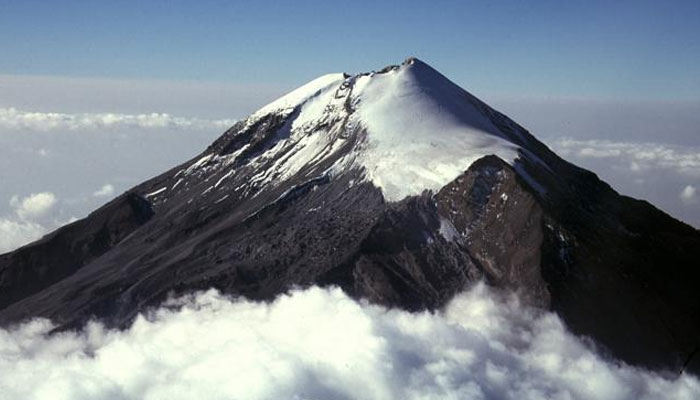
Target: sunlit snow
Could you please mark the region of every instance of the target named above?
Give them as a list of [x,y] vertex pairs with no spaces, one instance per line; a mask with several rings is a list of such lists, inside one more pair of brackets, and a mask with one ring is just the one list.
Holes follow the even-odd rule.
[[[281,130],[280,139],[270,148],[252,160],[252,164],[261,164],[267,160],[274,160],[273,164],[251,179],[251,183],[261,185],[278,182],[296,174],[303,168],[319,164],[323,161],[339,154],[345,140],[356,134],[360,135],[350,152],[341,156],[327,172],[332,175],[354,167],[363,168],[366,179],[381,189],[386,199],[396,201],[427,189],[437,190],[466,170],[474,161],[486,155],[495,154],[510,163],[517,158],[519,147],[506,139],[496,126],[475,106],[473,97],[426,64],[416,59],[411,59],[401,65],[381,73],[361,74],[347,77],[342,74],[325,75],[297,89],[257,111],[247,120],[246,127],[266,116],[274,113],[293,118]],[[189,168],[200,168],[199,163]]]

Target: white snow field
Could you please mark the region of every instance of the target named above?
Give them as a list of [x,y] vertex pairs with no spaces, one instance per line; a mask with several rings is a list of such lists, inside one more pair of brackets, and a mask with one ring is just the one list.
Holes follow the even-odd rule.
[[[398,201],[407,196],[419,194],[425,190],[437,190],[454,179],[479,158],[493,154],[511,163],[521,155],[519,146],[509,141],[474,104],[474,98],[431,67],[413,57],[400,65],[382,71],[350,76],[343,74],[328,74],[318,78],[263,107],[248,118],[244,128],[249,127],[269,115],[281,115],[288,120],[277,133],[277,143],[251,160],[253,166],[275,159],[274,164],[252,179],[251,183],[258,185],[274,184],[289,178],[304,168],[316,165],[333,156],[339,159],[326,171],[330,176],[352,167],[363,167],[366,179],[382,190],[384,197],[390,201]],[[228,155],[207,158],[205,163],[197,163],[188,169],[228,167],[242,151],[238,151]],[[352,145],[352,150],[344,154],[339,153],[354,133],[359,133],[359,139]]]

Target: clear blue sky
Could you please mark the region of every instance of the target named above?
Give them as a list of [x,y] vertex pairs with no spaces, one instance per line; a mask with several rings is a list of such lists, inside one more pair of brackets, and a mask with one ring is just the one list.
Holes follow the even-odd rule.
[[389,2],[367,1],[248,1],[62,1],[0,0],[0,74],[216,81],[261,84],[298,85],[322,73],[367,71],[400,61],[414,54],[477,94],[485,92],[513,96],[553,96],[599,98],[694,100],[700,99],[700,1],[405,1]]

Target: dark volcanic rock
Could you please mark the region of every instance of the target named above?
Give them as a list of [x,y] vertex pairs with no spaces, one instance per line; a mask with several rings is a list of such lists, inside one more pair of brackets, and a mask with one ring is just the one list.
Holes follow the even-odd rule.
[[548,307],[550,303],[549,294],[541,272],[541,258],[543,238],[543,210],[532,193],[520,181],[514,170],[496,156],[488,156],[474,163],[468,172],[443,188],[437,195],[440,212],[463,237],[467,248],[492,284],[521,292],[523,299],[536,306]]
[[[111,326],[123,327],[147,307],[156,306],[168,296],[211,287],[253,299],[268,300],[292,288],[318,284],[339,286],[355,297],[411,310],[438,309],[469,285],[482,278],[495,287],[518,292],[530,305],[555,310],[574,332],[591,337],[615,356],[633,364],[699,372],[700,303],[696,291],[700,284],[700,233],[642,201],[621,196],[591,173],[563,161],[520,126],[464,91],[455,92],[446,79],[414,59],[405,64],[380,71],[388,77],[416,67],[422,94],[442,104],[441,92],[450,92],[449,100],[471,105],[499,136],[518,149],[518,158],[509,163],[494,155],[483,156],[438,190],[416,193],[399,201],[387,201],[383,189],[372,180],[372,172],[358,162],[373,145],[371,132],[353,116],[363,103],[352,96],[357,79],[373,79],[374,73],[343,77],[325,107],[312,106],[318,117],[302,116],[306,100],[261,113],[236,124],[197,157],[134,188],[86,217],[14,252],[0,256],[0,324],[6,325],[37,316],[49,317],[63,328],[77,327],[95,316]],[[443,147],[428,134],[430,151],[438,158],[456,149]],[[287,162],[306,152],[310,154],[303,164]],[[401,97],[417,93],[401,89]],[[494,142],[490,136],[474,144]],[[486,126],[481,120],[467,126]],[[311,93],[309,103],[321,94]],[[308,142],[322,135],[322,142]],[[406,137],[407,147],[416,139]]]
[[129,193],[114,200],[90,215],[86,218],[59,229],[36,242],[10,253],[0,256],[0,309],[5,307],[23,298],[40,291],[69,276],[109,250],[153,216],[153,212],[148,202],[136,193]]

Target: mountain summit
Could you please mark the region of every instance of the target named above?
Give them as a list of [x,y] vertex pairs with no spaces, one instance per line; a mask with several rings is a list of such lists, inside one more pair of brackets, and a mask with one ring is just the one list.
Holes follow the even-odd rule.
[[[324,173],[335,175],[352,168],[363,168],[366,179],[381,189],[385,199],[396,202],[407,196],[420,194],[424,189],[437,190],[455,178],[477,159],[493,153],[510,162],[519,157],[518,148],[526,142],[514,132],[505,132],[497,127],[483,111],[484,105],[429,66],[414,57],[400,66],[387,67],[380,72],[355,75],[331,74],[319,78],[264,107],[248,119],[244,129],[259,123],[272,114],[288,121],[269,142],[265,157],[273,158],[280,153],[290,153],[268,170],[262,184],[275,183],[295,175],[301,169],[323,164],[330,159],[334,160]],[[235,159],[245,147],[247,143],[225,155]]]
[[86,217],[16,251],[0,256],[0,323],[5,325],[36,316],[48,317],[68,330],[96,317],[113,326],[126,326],[137,314],[175,294],[214,287],[226,293],[262,300],[269,300],[295,286],[338,285],[354,297],[410,310],[437,309],[478,279],[520,295],[530,305],[556,311],[575,333],[589,336],[621,360],[637,365],[699,371],[700,304],[696,292],[700,284],[700,233],[642,201],[621,196],[594,175],[559,158],[522,127],[468,93],[423,62],[412,57],[400,65],[358,75],[332,74],[320,77],[273,102],[233,126],[198,156],[129,190]]

